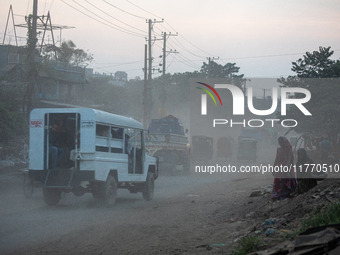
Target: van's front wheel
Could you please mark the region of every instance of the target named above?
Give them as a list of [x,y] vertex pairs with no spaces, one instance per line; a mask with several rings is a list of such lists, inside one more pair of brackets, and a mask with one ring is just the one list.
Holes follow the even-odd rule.
[[144,186],[142,193],[145,200],[149,201],[153,199],[154,189],[154,174],[152,172],[148,172],[145,185]]
[[46,204],[50,206],[54,206],[54,205],[58,204],[61,199],[61,190],[56,189],[52,188],[43,188],[43,199]]

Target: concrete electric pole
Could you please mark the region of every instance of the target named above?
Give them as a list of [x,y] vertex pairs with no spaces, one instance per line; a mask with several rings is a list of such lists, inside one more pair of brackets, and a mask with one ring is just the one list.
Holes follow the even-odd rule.
[[166,61],[167,53],[180,53],[175,50],[176,51],[167,51],[166,48],[166,43],[167,39],[171,36],[177,36],[178,34],[179,33],[173,34],[169,33],[168,35],[165,31],[163,34],[163,54],[162,58],[163,56],[162,70],[162,74],[164,77],[166,70]]

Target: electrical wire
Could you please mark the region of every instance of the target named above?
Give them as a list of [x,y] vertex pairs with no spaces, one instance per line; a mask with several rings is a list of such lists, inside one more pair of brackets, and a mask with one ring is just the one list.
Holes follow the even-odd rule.
[[[197,67],[197,64],[193,62],[193,61],[188,58],[183,55],[185,54],[177,53],[182,56],[182,58],[186,60],[188,62],[192,64],[190,65],[193,65]],[[174,47],[169,41],[168,44],[169,45],[174,48]],[[203,62],[202,59],[201,62]]]
[[132,1],[126,0],[127,2],[141,10],[158,18],[163,19],[163,18],[153,13],[146,10],[139,6],[134,3],[130,2]]
[[169,64],[166,66],[166,70],[168,70],[168,69],[174,61],[175,57],[175,55],[173,55],[171,60]]
[[47,0],[45,0],[44,6],[43,13],[45,13],[47,2]]
[[[90,10],[74,0],[71,0],[81,7],[92,14],[101,19],[105,21],[106,22],[107,22],[115,27],[116,27],[116,29],[121,31],[124,32],[131,34],[135,34],[136,36],[140,36],[144,38],[146,36],[144,35],[138,34],[134,32],[117,25],[111,22],[106,19],[103,18]],[[125,31],[122,31],[123,30]]]
[[[212,54],[206,51],[195,45],[185,38],[183,35],[179,34],[180,37],[192,46],[203,53],[209,56],[217,56],[214,54]],[[176,31],[176,29],[175,29],[166,21],[165,20],[165,24],[169,26],[172,30]]]
[[[196,57],[202,58],[205,59],[205,57],[200,55],[196,54],[183,45],[175,36],[173,43],[177,45],[178,47],[192,55]],[[164,26],[163,26],[164,28],[166,27]],[[174,42],[175,41],[177,42]]]
[[180,43],[180,41],[175,38],[173,42],[172,43],[176,45],[180,48],[192,55],[199,58],[205,59],[205,57],[200,55],[198,55],[194,53],[190,50],[187,49],[184,45]]
[[102,10],[96,6],[91,3],[90,1],[86,0],[84,1],[86,2],[92,6],[96,9],[110,17],[115,20],[123,24],[139,31],[144,33],[145,31],[142,30],[128,24],[118,19],[106,12]]
[[180,54],[176,54],[176,59],[181,58],[181,61],[177,61],[184,64],[195,69],[200,68],[198,69],[202,68],[198,65],[189,60],[182,55]]
[[[70,7],[75,10],[81,13],[89,18],[94,20],[104,25],[122,32],[138,37],[144,38],[146,36],[138,34],[130,31],[127,31],[125,28],[124,30],[116,27],[118,26],[112,23],[111,24],[111,25],[104,22],[95,18],[80,10],[66,2],[67,1],[61,0],[61,2],[62,2]],[[88,10],[87,8],[83,7],[85,9],[89,11],[89,12],[102,19],[101,17],[94,13]],[[74,2],[80,6],[82,6],[76,2],[73,0]],[[104,18],[103,20],[105,20]]]
[[[182,54],[175,54],[171,62],[179,62],[191,67],[196,68],[201,68],[193,61],[202,61],[205,57],[194,52],[182,43],[182,41],[175,37],[173,41],[172,39],[172,44],[168,42],[168,44],[172,47],[176,46],[185,52],[202,60],[192,60],[188,58]],[[67,3],[63,0],[60,0],[64,3],[77,11],[98,22],[105,25],[125,33],[139,37],[145,38],[145,35],[142,35],[119,26],[101,17],[80,4],[73,0],[75,3],[84,9],[108,23],[105,23],[83,12],[71,5]],[[255,56],[233,57],[221,58],[218,60],[222,62],[232,60],[247,59],[268,58],[289,56],[302,55],[306,53],[289,53],[287,54],[283,54],[263,55]],[[105,3],[116,9],[129,15],[137,18],[147,20],[147,18],[141,16],[127,11],[111,3],[106,0],[101,0]],[[96,9],[121,23],[134,29],[143,32],[145,31],[130,25],[114,17],[108,13],[97,7],[91,3],[87,0],[84,0],[89,4]],[[197,46],[184,37],[183,35],[179,34],[179,37],[196,50],[209,56],[213,56],[215,55],[208,52]],[[129,0],[125,0],[130,4],[141,10],[158,18],[163,18],[141,7]],[[162,31],[158,27],[154,29],[153,25],[152,30],[156,36],[162,36]],[[161,24],[162,27],[166,29],[170,28],[175,31],[177,31],[165,20],[165,25]],[[155,46],[162,49],[163,48],[156,43]],[[27,7],[27,13],[30,2],[29,0]],[[339,51],[337,48],[334,52]],[[179,61],[174,61],[175,58]],[[54,0],[51,5],[53,5]]]
[[112,4],[105,0],[102,0],[102,1],[111,6],[119,10],[120,11],[135,17],[138,18],[146,20],[148,18],[142,17],[137,15],[126,11]]
[[28,0],[26,14],[27,17],[28,15],[30,3],[31,0]]
[[[183,50],[196,57],[202,58],[206,58],[203,56],[199,55],[188,49],[176,38],[174,39],[176,42],[173,41],[173,43]],[[197,46],[192,43],[183,36],[180,34],[178,34],[179,36],[192,46],[201,52],[208,55],[209,56],[214,56],[214,54],[208,53],[209,52],[203,50]],[[159,17],[159,16],[152,13],[132,3],[128,0],[125,0],[128,2],[132,4],[138,8],[142,10],[155,16]],[[165,23],[171,30],[176,31],[166,20]],[[169,30],[162,24],[160,25],[167,30]]]
[[140,61],[136,61],[121,63],[98,63],[96,63],[100,65],[103,64],[105,65],[101,67],[103,68],[106,68],[120,66],[129,65],[138,63],[142,63],[145,61],[143,60],[138,60]]
[[49,10],[49,12],[52,7],[54,3],[54,0],[52,0],[52,2],[48,10]]

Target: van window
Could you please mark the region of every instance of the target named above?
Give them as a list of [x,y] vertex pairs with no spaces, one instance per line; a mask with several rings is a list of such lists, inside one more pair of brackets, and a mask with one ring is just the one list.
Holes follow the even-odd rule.
[[98,124],[96,126],[96,136],[105,137],[109,137],[109,126],[106,126]]
[[122,139],[123,137],[123,128],[116,127],[112,126],[114,127],[111,127],[111,137],[115,139]]
[[128,165],[128,171],[129,173],[142,174],[143,172],[143,167],[142,163],[144,158],[144,154],[142,149],[143,143],[143,135],[142,130],[138,130],[130,128],[125,129],[125,136],[126,152],[128,155],[129,164]]
[[115,153],[122,153],[123,151],[123,128],[113,126],[98,124],[96,126],[96,151],[102,152]]
[[141,130],[136,130],[136,155],[135,162],[136,160],[135,167],[135,173],[140,174],[144,173],[143,172],[142,164],[144,155],[143,154],[142,146],[143,138],[143,134]]

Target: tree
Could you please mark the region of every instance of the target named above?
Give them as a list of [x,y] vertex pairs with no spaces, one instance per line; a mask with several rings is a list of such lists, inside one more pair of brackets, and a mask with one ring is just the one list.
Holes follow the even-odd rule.
[[27,132],[23,114],[20,111],[21,101],[25,92],[26,88],[26,83],[12,83],[0,82],[0,144],[5,144],[11,141],[14,137],[19,136],[19,137]]
[[69,40],[67,41],[63,41],[60,47],[58,47],[54,45],[49,45],[45,46],[43,53],[43,56],[45,60],[49,60],[53,59],[56,54],[56,57],[58,61],[78,66],[78,65],[93,61],[93,55],[81,49],[76,48],[76,44],[73,41]]
[[[290,108],[287,113],[287,118],[297,119],[299,125],[293,129],[300,133],[311,132],[317,135],[323,135],[327,134],[333,141],[337,140],[338,133],[340,129],[340,109],[338,103],[340,95],[340,85],[339,81],[340,75],[340,61],[330,59],[334,52],[330,50],[330,47],[320,47],[318,51],[308,52],[295,62],[292,62],[292,70],[297,74],[294,76],[290,76],[287,78],[282,78],[278,80],[285,87],[300,87],[308,89],[311,94],[311,100],[304,105],[312,114],[312,116],[305,116],[295,107]],[[301,95],[297,94],[293,97],[301,97]]]
[[217,64],[217,63],[213,61],[209,61],[209,63],[208,64],[204,62],[201,68],[201,73],[203,74],[208,78],[226,78],[235,85],[240,87],[243,85],[244,79],[243,80],[244,75],[243,74],[239,75],[236,74],[239,72],[240,67],[236,67],[236,63],[228,63],[224,65]]
[[297,73],[297,77],[302,78],[326,78],[339,77],[340,73],[339,64],[339,60],[335,61],[330,59],[334,52],[329,49],[332,47],[319,47],[319,51],[313,51],[313,53],[307,52],[303,57],[292,63],[293,66],[291,70]]

